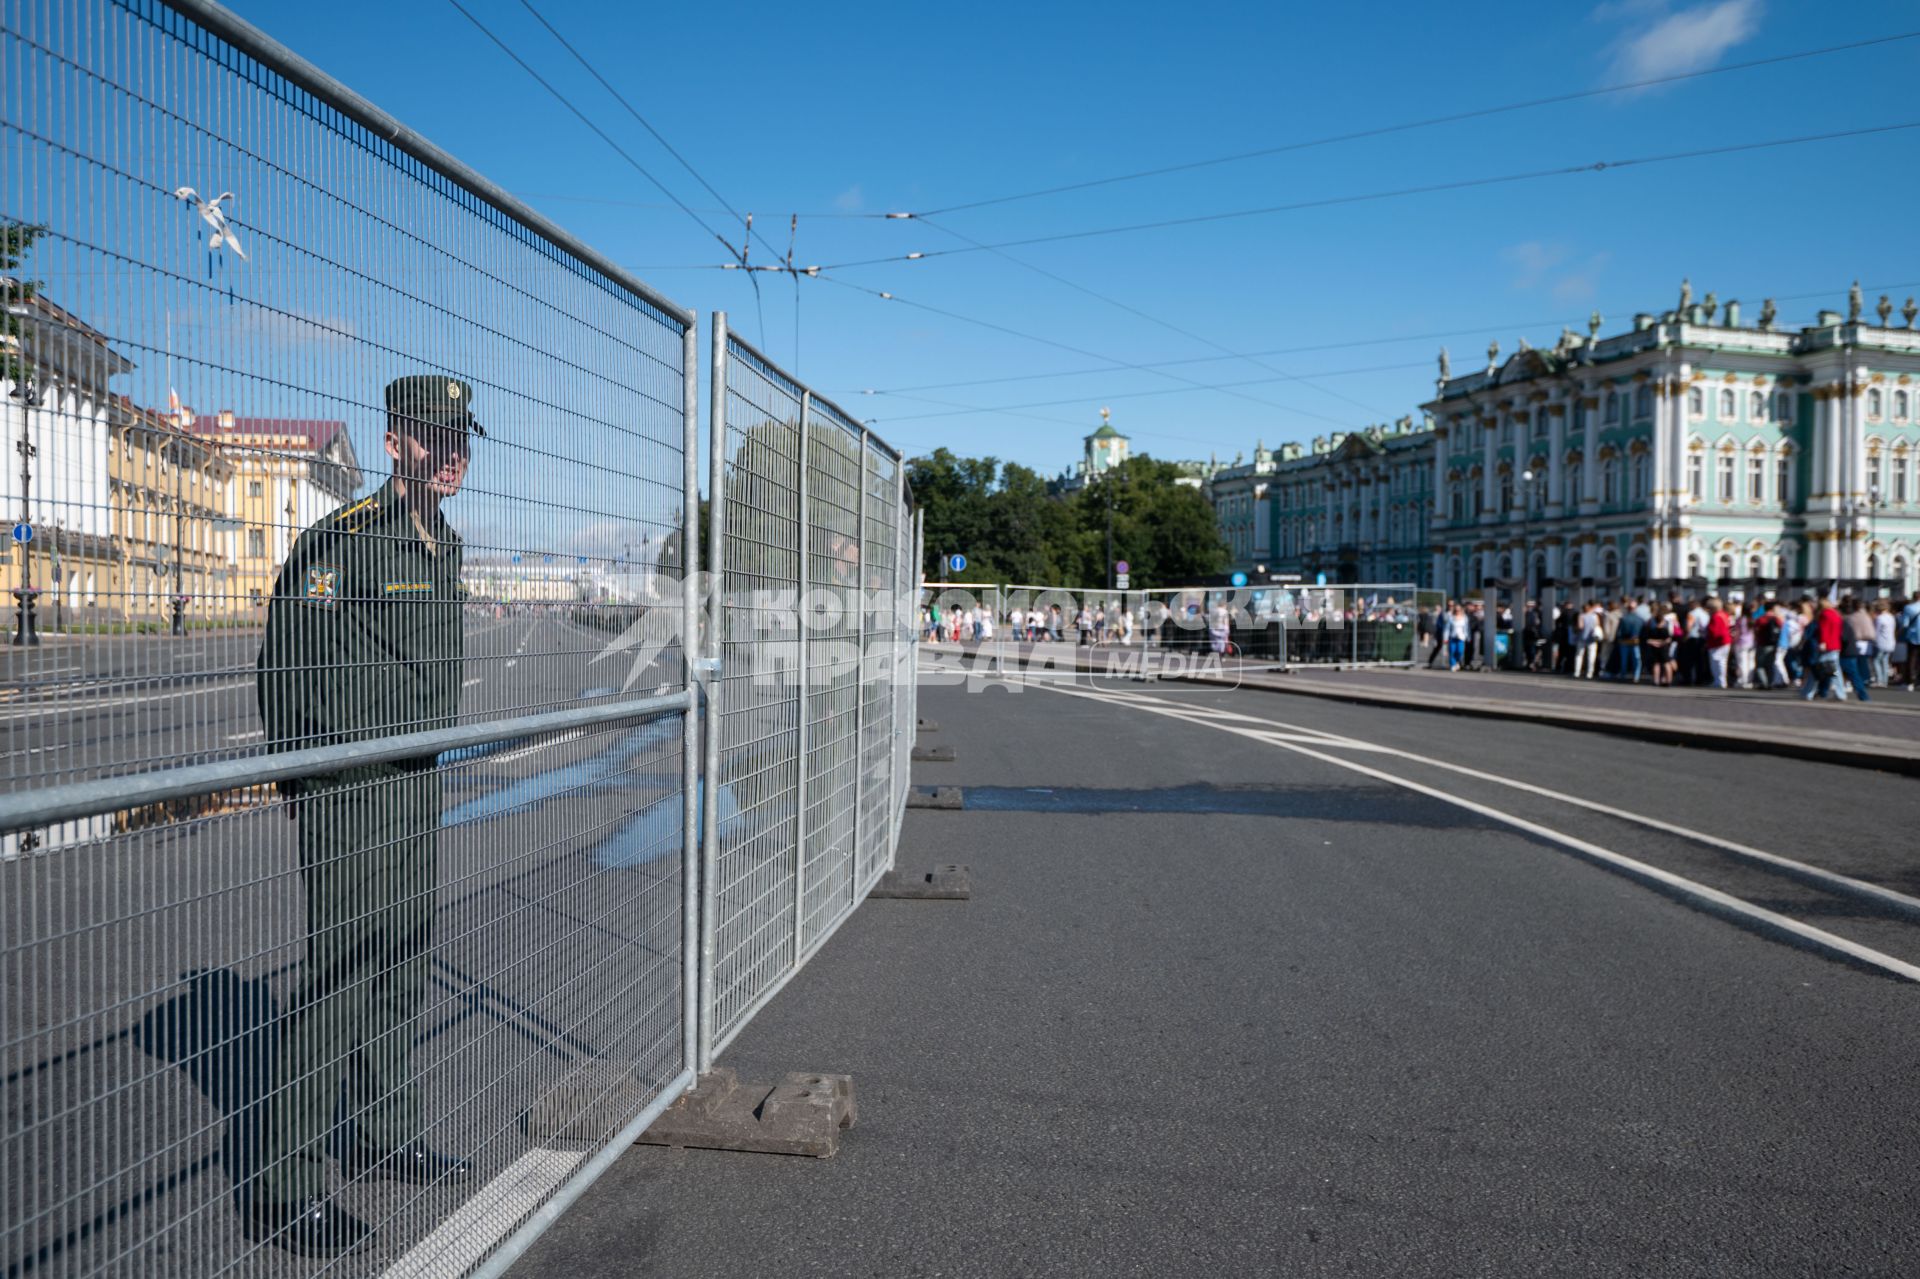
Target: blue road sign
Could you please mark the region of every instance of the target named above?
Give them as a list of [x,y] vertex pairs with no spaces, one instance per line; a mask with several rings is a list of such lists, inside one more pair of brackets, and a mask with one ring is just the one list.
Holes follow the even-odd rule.
[[964,555],[958,554],[949,555],[948,564],[949,570],[955,572],[963,571],[967,566],[968,561]]
[[1114,566],[1114,571],[1118,574],[1124,575],[1130,573],[1130,564],[1126,561],[1122,560],[1116,562]]
[[1327,575],[1325,571],[1321,571],[1316,574],[1316,586],[1325,586],[1327,583]]
[[24,544],[32,540],[34,533],[31,525],[23,521],[15,524],[12,528],[12,537],[15,542]]
[[1236,588],[1241,588],[1247,586],[1248,582],[1248,577],[1246,573],[1242,572],[1236,572],[1232,574],[1230,581],[1232,586]]

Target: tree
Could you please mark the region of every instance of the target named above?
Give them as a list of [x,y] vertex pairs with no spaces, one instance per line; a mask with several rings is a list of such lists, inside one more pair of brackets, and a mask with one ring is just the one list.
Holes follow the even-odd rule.
[[1223,568],[1229,556],[1205,497],[1194,487],[1178,483],[1179,467],[1144,456],[1133,458],[1065,498],[1050,496],[1044,479],[1030,468],[989,458],[964,458],[942,448],[908,462],[908,476],[925,522],[929,577],[938,581],[943,558],[956,552],[968,556],[965,580],[1092,589],[1105,586],[1108,501],[1113,500],[1115,558],[1127,560],[1136,586],[1184,585]]
[[40,282],[23,279],[17,273],[34,244],[48,230],[45,226],[8,222],[0,225],[0,294],[4,294],[4,309],[0,309],[0,378],[18,390],[26,385],[31,371],[31,363],[24,351],[23,339],[24,329],[19,311],[37,294]]

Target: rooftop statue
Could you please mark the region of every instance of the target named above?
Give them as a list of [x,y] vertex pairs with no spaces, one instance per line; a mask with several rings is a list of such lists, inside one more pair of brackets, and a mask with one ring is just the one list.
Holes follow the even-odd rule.
[[1889,327],[1891,314],[1893,309],[1891,301],[1887,295],[1881,295],[1878,302],[1876,309],[1880,322],[1880,327],[1884,328]]
[[1448,349],[1444,346],[1440,348],[1438,359],[1439,379],[1444,382],[1451,379],[1451,371],[1450,358]]
[[1488,361],[1488,372],[1492,372],[1497,366],[1500,349],[1499,342],[1495,339],[1490,341],[1487,349]]
[[1759,327],[1762,331],[1771,331],[1777,317],[1777,310],[1774,299],[1769,297],[1764,300],[1758,321]]
[[1857,278],[1851,285],[1848,296],[1848,322],[1856,324],[1860,322],[1863,308],[1863,300],[1861,288]]
[[1910,295],[1902,309],[1902,313],[1906,321],[1906,327],[1910,330],[1915,327],[1916,316],[1920,316],[1920,307],[1916,306],[1915,299]]
[[1691,306],[1692,296],[1692,290],[1689,277],[1683,277],[1677,310],[1684,316]]
[[1706,321],[1711,323],[1718,308],[1717,294],[1710,290],[1703,300],[1703,310]]

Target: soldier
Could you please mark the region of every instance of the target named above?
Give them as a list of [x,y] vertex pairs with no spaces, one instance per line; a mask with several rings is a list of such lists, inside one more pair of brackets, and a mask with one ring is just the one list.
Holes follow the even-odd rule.
[[[431,755],[299,779],[282,785],[296,819],[309,934],[304,981],[283,1023],[260,1172],[244,1214],[248,1235],[307,1255],[331,1255],[361,1246],[370,1227],[332,1203],[326,1191],[325,1163],[341,1082],[347,1082],[351,1127],[339,1152],[346,1176],[426,1183],[465,1178],[469,1164],[427,1147],[409,1050],[428,975],[436,882],[435,840],[441,812],[440,781]],[[470,412],[470,386],[441,376],[417,375],[394,380],[384,392],[392,478],[376,494],[334,510],[298,537],[276,581],[257,673],[259,702],[271,749],[290,751],[450,726],[456,718],[462,678],[461,542],[440,510],[460,489],[468,466],[470,435],[485,434]]]

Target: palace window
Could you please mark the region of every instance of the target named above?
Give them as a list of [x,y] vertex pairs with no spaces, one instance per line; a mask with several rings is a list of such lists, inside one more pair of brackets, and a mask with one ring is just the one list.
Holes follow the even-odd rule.
[[1602,474],[1602,504],[1609,507],[1617,505],[1619,501],[1619,460],[1610,458],[1603,463]]
[[263,529],[254,528],[248,531],[248,555],[253,558],[264,558],[266,554],[265,534]]
[[1766,397],[1761,391],[1754,391],[1749,394],[1748,401],[1748,413],[1750,420],[1757,423],[1765,420],[1765,409]]
[[1895,390],[1893,398],[1893,410],[1895,418],[1903,421],[1908,418],[1910,410],[1910,395],[1906,390]]
[[1783,453],[1775,461],[1775,502],[1783,506],[1788,504],[1791,482],[1791,458]]
[[1645,419],[1651,416],[1652,410],[1652,395],[1649,387],[1642,385],[1635,391],[1634,406],[1634,415],[1636,419]]
[[1698,453],[1689,455],[1687,473],[1688,492],[1693,501],[1698,502],[1704,499],[1704,458]]
[[1870,388],[1867,397],[1867,411],[1869,418],[1879,419],[1883,413],[1883,394],[1878,388]]
[[1698,386],[1689,388],[1688,395],[1688,412],[1690,417],[1697,418],[1705,417],[1705,403],[1703,390]]
[[1791,392],[1782,391],[1775,394],[1774,399],[1774,418],[1781,423],[1791,422],[1793,414],[1793,396]]
[[1749,455],[1747,461],[1747,502],[1756,505],[1764,504],[1765,499],[1765,456],[1757,452]]
[[1891,501],[1901,504],[1909,502],[1910,484],[1910,466],[1907,458],[1901,457],[1896,459],[1893,472],[1893,493]]
[[1636,504],[1648,501],[1650,489],[1650,455],[1644,452],[1634,456],[1631,463],[1632,487],[1632,499]]
[[1868,456],[1867,477],[1869,494],[1876,498],[1885,496],[1884,485],[1884,466],[1883,455],[1875,450]]
[[1733,421],[1737,415],[1736,393],[1730,389],[1721,389],[1718,398],[1718,416],[1721,421]]
[[1617,424],[1620,420],[1621,407],[1619,395],[1610,389],[1606,394],[1605,409],[1605,421],[1609,424]]
[[1735,457],[1729,453],[1722,453],[1716,459],[1717,496],[1722,505],[1734,503],[1736,497],[1735,476]]

